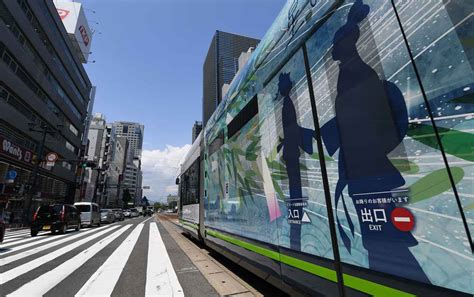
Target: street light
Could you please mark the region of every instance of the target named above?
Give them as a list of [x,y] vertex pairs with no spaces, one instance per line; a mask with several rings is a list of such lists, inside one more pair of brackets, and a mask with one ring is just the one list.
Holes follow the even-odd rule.
[[43,156],[44,146],[46,139],[46,137],[49,133],[52,137],[61,130],[65,126],[61,125],[56,125],[56,128],[52,128],[52,127],[43,122],[41,124],[33,123],[28,123],[29,131],[41,133],[41,141],[38,147],[37,154],[32,175],[30,178],[31,182],[31,186],[27,192],[24,208],[24,223],[30,223],[31,216],[32,210],[31,212],[32,200],[33,194],[36,188],[37,178],[40,164]]

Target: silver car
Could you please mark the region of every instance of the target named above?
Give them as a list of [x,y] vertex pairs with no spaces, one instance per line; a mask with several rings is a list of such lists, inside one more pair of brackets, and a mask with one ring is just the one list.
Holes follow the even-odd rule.
[[81,219],[81,225],[86,226],[91,226],[95,225],[100,226],[101,222],[101,221],[98,204],[90,202],[78,202],[73,205],[79,210]]
[[104,222],[111,223],[115,222],[115,215],[112,209],[101,209],[100,212],[100,218],[101,222]]

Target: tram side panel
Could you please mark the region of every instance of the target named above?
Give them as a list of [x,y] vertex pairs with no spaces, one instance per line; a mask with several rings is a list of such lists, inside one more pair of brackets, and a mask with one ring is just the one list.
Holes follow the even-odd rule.
[[[247,68],[258,68],[247,80],[257,87],[234,89],[228,92],[238,94],[210,119],[205,131],[204,178],[204,221],[209,244],[269,281],[282,287],[290,287],[313,294],[337,296],[343,287],[347,296],[447,296],[470,295],[474,294],[472,240],[472,200],[472,147],[467,143],[472,136],[472,103],[468,101],[473,91],[472,51],[466,45],[467,35],[472,33],[472,5],[465,2],[418,2],[396,3],[385,1],[343,1],[335,10],[302,1],[284,8],[294,22],[287,24],[288,18],[278,19],[257,48]],[[331,11],[315,31],[306,36],[305,23],[283,33],[289,34],[277,39],[278,28],[298,24],[298,10],[306,23],[310,14],[319,20],[318,13]],[[299,39],[306,41],[293,49],[294,42],[286,44],[288,58],[278,42]]]

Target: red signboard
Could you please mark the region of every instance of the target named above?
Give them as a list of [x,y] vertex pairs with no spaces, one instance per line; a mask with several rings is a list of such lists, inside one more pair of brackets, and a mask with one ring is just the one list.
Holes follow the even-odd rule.
[[33,152],[22,147],[5,138],[2,136],[0,136],[0,154],[6,156],[7,156],[16,160],[27,163],[32,164],[34,160],[34,156]]
[[69,12],[69,10],[61,9],[58,8],[57,10],[59,15],[61,19],[62,20],[63,20],[68,16]]
[[88,45],[90,41],[89,36],[88,36],[86,28],[85,28],[82,24],[79,28],[80,33],[82,37],[83,41],[86,47],[87,45],[88,47]]
[[402,207],[398,207],[393,210],[391,214],[391,220],[393,224],[398,230],[406,232],[413,230],[415,221],[414,218],[413,214],[407,209]]

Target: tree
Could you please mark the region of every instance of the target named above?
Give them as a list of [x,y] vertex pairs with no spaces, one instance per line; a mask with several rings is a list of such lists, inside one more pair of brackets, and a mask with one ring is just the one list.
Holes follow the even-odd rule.
[[132,199],[130,192],[128,188],[127,188],[123,190],[123,195],[122,199],[124,206],[125,209],[129,208],[129,204],[128,204]]
[[159,210],[160,209],[165,209],[167,208],[167,204],[165,203],[155,202],[153,206],[154,206],[155,211]]
[[150,204],[146,196],[145,195],[142,199],[142,205],[145,206],[150,206]]

